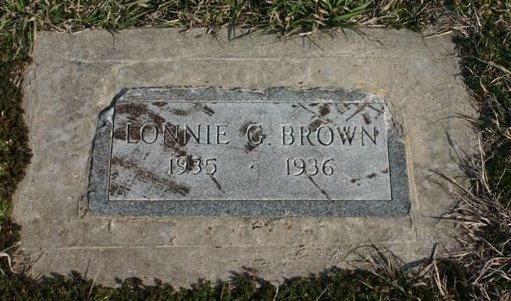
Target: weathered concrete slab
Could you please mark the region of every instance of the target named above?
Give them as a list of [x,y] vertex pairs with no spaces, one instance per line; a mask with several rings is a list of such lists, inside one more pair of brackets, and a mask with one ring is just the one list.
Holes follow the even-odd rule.
[[267,88],[263,90],[229,90],[218,88],[174,88],[144,88],[126,89],[116,96],[111,106],[100,114],[92,151],[88,198],[90,212],[101,215],[136,216],[202,215],[223,216],[401,216],[407,214],[410,206],[404,142],[401,138],[382,99],[369,93],[319,89],[303,90],[292,90],[285,88]]
[[[455,245],[453,224],[436,218],[447,210],[451,201],[441,189],[428,179],[435,169],[452,176],[460,175],[446,135],[467,151],[473,146],[472,131],[460,120],[452,117],[459,113],[474,115],[454,55],[454,46],[447,35],[423,39],[420,35],[406,31],[365,30],[366,36],[347,31],[345,36],[317,35],[310,37],[314,42],[297,37],[283,42],[270,35],[253,34],[228,42],[223,32],[217,38],[202,35],[200,30],[181,34],[178,30],[140,29],[124,31],[113,36],[105,31],[88,31],[76,34],[41,33],[36,39],[34,62],[26,74],[24,87],[26,116],[30,129],[30,141],[34,154],[32,162],[16,194],[14,218],[22,227],[21,249],[33,259],[34,274],[65,273],[74,270],[96,276],[99,282],[112,284],[114,279],[136,276],[149,281],[155,278],[172,281],[175,285],[186,285],[201,277],[208,279],[227,278],[230,271],[239,271],[243,265],[257,269],[259,275],[278,282],[283,277],[306,275],[334,265],[341,265],[353,246],[371,243],[382,244],[406,261],[414,261],[428,256],[433,244],[440,243],[448,249]],[[294,89],[325,88],[374,94],[383,100],[403,134],[406,150],[411,208],[409,214],[401,217],[186,217],[180,216],[144,217],[98,216],[88,211],[87,197],[91,149],[100,114],[124,88],[167,86],[220,87],[262,90],[268,87],[286,86]]]

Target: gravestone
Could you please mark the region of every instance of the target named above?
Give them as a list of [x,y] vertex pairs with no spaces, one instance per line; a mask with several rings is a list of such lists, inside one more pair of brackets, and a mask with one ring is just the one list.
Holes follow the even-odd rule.
[[475,141],[470,126],[455,115],[475,116],[462,80],[450,35],[427,37],[408,31],[364,29],[364,36],[352,31],[282,39],[257,32],[229,41],[225,30],[211,37],[202,30],[134,29],[112,35],[106,31],[86,31],[74,34],[43,32],[36,37],[32,63],[24,78],[24,106],[33,158],[14,198],[14,220],[22,226],[20,250],[30,261],[33,275],[67,274],[74,270],[107,285],[115,285],[115,278],[139,277],[149,284],[156,278],[186,287],[200,278],[216,281],[249,267],[266,280],[280,282],[284,277],[305,276],[333,266],[345,267],[359,246],[375,244],[386,248],[410,265],[430,256],[433,245],[440,244],[439,255],[456,247],[456,230],[451,222],[437,218],[449,210],[453,201],[443,189],[431,180],[437,170],[452,178],[462,176],[455,158],[458,146],[471,155]]
[[275,88],[260,91],[230,90],[215,88],[139,88],[122,91],[110,108],[101,113],[94,142],[88,198],[90,210],[95,214],[128,216],[153,215],[186,215],[279,216],[302,215],[394,216],[407,214],[409,208],[408,185],[404,144],[393,125],[387,108],[380,97],[366,93],[322,90],[294,90]]

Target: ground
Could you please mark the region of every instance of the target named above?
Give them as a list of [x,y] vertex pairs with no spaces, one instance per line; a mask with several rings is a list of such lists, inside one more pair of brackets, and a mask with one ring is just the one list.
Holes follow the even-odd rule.
[[[404,0],[374,1],[329,0],[325,1],[165,1],[55,1],[5,0],[0,5],[0,107],[1,111],[0,138],[0,258],[1,262],[0,299],[36,300],[45,299],[100,299],[104,300],[133,299],[229,300],[268,299],[342,299],[389,300],[402,299],[509,300],[511,288],[511,215],[508,207],[511,202],[511,60],[511,1],[408,1]],[[85,28],[104,28],[114,31],[129,27],[152,26],[175,27],[205,27],[213,35],[220,27],[228,27],[232,39],[241,32],[235,27],[260,28],[285,38],[289,35],[340,27],[355,27],[359,25],[404,27],[429,34],[441,34],[450,30],[456,33],[464,79],[482,116],[476,120],[470,120],[478,130],[482,156],[464,159],[465,172],[472,184],[468,190],[461,185],[451,193],[458,205],[446,216],[457,221],[465,248],[448,259],[433,259],[417,271],[408,271],[396,265],[388,254],[375,252],[373,269],[362,271],[333,270],[309,278],[291,279],[278,288],[260,279],[249,269],[245,274],[234,276],[232,282],[215,284],[199,283],[194,288],[174,291],[165,283],[147,287],[135,279],[127,279],[119,289],[104,288],[78,275],[35,280],[22,271],[10,271],[9,261],[16,249],[18,226],[11,222],[11,197],[30,158],[25,127],[20,106],[22,99],[19,88],[22,72],[29,62],[34,32],[43,30],[76,31]],[[451,178],[444,178],[440,184],[449,182],[456,185]]]

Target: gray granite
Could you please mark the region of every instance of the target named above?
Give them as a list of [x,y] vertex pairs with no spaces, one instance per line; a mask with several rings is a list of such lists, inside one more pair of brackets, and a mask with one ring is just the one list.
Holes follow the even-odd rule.
[[380,97],[367,92],[317,89],[293,90],[282,88],[269,88],[261,90],[171,87],[125,89],[115,97],[113,103],[100,114],[91,161],[91,173],[88,196],[89,208],[93,214],[131,216],[158,215],[291,216],[392,216],[407,215],[410,206],[404,142],[398,135],[388,109]]
[[[85,31],[74,34],[43,32],[36,35],[32,64],[28,68],[23,82],[24,106],[33,158],[14,196],[13,220],[21,226],[19,251],[31,259],[31,273],[36,276],[77,271],[101,284],[115,285],[115,278],[139,277],[147,284],[158,278],[178,286],[187,286],[200,278],[209,280],[228,279],[232,272],[241,272],[243,266],[256,270],[258,276],[277,283],[284,278],[307,275],[334,266],[360,267],[360,262],[347,262],[361,246],[375,244],[391,251],[406,263],[429,257],[433,246],[439,245],[437,256],[456,247],[456,230],[450,221],[437,218],[449,209],[453,201],[441,187],[429,180],[436,170],[460,180],[461,174],[452,148],[455,144],[471,155],[477,142],[471,128],[464,120],[452,117],[458,114],[478,116],[469,102],[450,35],[423,37],[415,32],[377,29],[363,29],[364,36],[351,31],[289,38],[285,40],[257,32],[228,42],[226,30],[214,36],[204,35],[204,30],[135,29],[113,34],[106,31]],[[98,130],[98,116],[124,88],[131,102],[159,97],[160,89],[145,89],[143,94],[137,87],[164,87],[169,85],[185,87],[225,87],[204,95],[203,102],[211,102],[218,98],[231,102],[237,101],[233,88],[263,92],[269,87],[284,87],[296,91],[314,89],[345,91],[341,99],[357,101],[360,94],[378,96],[400,129],[396,139],[387,133],[389,167],[406,167],[402,174],[390,173],[391,195],[409,193],[409,212],[404,201],[395,216],[370,215],[362,216],[338,215],[268,216],[187,215],[144,215],[140,216],[101,215],[89,210],[88,196],[90,180],[92,142],[97,134],[110,135],[108,126]],[[389,181],[381,176],[380,190],[373,193],[372,197],[387,198]],[[113,188],[108,195],[120,202],[130,202]],[[109,155],[108,145],[104,144],[93,151]],[[408,186],[396,185],[395,176],[408,180]],[[178,193],[179,202],[191,205],[191,200]],[[293,94],[293,99],[303,103],[305,94]],[[208,191],[218,192],[208,179]],[[306,205],[306,199],[294,198],[295,202]],[[166,95],[173,100],[187,94]],[[155,191],[150,197],[156,199],[159,192]],[[247,155],[257,156],[258,149]],[[141,183],[133,183],[138,191]],[[113,151],[123,151],[115,145]],[[379,153],[379,163],[385,154]]]

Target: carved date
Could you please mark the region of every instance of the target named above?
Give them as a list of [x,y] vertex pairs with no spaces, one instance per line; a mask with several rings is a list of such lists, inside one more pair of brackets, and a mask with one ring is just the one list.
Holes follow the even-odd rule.
[[198,174],[202,173],[208,175],[214,175],[217,170],[217,158],[212,158],[202,159],[197,157],[187,156],[183,156],[176,158],[169,158],[169,165],[168,174],[174,174],[179,175],[183,174],[187,172],[193,174]]
[[333,163],[334,159],[328,159],[322,162],[318,162],[318,160],[311,158],[304,159],[302,158],[286,158],[286,175],[300,176],[301,175],[314,176],[320,174],[328,176],[332,175],[334,172],[334,165]]

